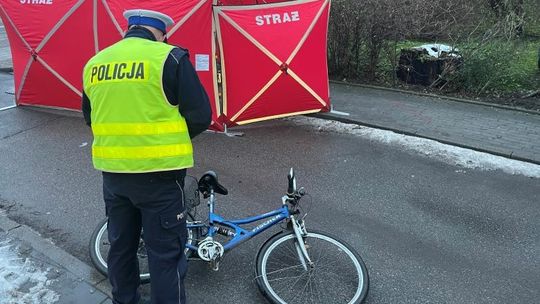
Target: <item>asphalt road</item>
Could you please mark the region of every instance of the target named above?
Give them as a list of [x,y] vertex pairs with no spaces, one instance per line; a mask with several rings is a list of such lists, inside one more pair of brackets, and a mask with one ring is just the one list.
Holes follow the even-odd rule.
[[11,67],[12,65],[11,60],[12,62],[11,55],[9,41],[7,38],[6,32],[4,28],[4,23],[3,25],[1,18],[0,20],[0,68]]
[[13,79],[13,75],[10,73],[0,72],[0,109],[5,107],[12,106],[15,104],[15,93]]
[[[197,176],[210,169],[218,172],[221,183],[229,188],[230,196],[218,197],[217,210],[227,218],[252,215],[278,207],[287,183],[286,175],[291,165],[296,168],[299,186],[304,186],[313,199],[305,199],[306,208],[311,209],[307,218],[308,227],[332,232],[353,245],[362,256],[370,272],[371,287],[367,303],[537,303],[540,296],[540,238],[540,184],[539,180],[492,171],[468,170],[347,134],[323,132],[308,126],[298,126],[286,119],[252,125],[241,129],[244,137],[228,137],[222,134],[205,133],[194,140],[197,167],[190,173]],[[104,215],[101,193],[101,177],[91,166],[90,152],[91,134],[78,114],[60,115],[27,108],[16,108],[0,112],[0,207],[7,210],[11,218],[31,226],[72,254],[89,263],[87,251],[88,240],[96,224]],[[258,246],[274,232],[267,232],[226,255],[220,271],[216,273],[199,263],[192,263],[187,284],[190,303],[263,303],[254,281],[254,259]]]

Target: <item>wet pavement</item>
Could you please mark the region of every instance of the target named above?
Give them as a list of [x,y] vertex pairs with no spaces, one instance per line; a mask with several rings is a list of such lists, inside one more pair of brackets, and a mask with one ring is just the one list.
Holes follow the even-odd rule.
[[0,20],[0,71],[10,69],[12,68],[11,57],[10,47],[5,30],[4,24],[3,24],[1,18]]
[[[227,217],[238,217],[258,214],[278,207],[286,186],[286,174],[291,166],[296,167],[299,186],[304,186],[310,195],[305,201],[309,228],[332,232],[355,247],[364,259],[370,272],[371,286],[367,303],[529,303],[539,298],[540,269],[536,261],[539,245],[537,237],[540,194],[538,179],[492,171],[469,169],[406,151],[397,147],[344,133],[297,123],[293,120],[278,120],[241,127],[244,137],[228,137],[221,134],[205,133],[194,139],[196,166],[190,173],[198,177],[206,170],[216,171],[222,184],[229,189],[230,196],[219,196],[216,211]],[[77,259],[89,265],[88,241],[94,227],[105,215],[100,189],[101,177],[91,166],[90,147],[91,134],[81,117],[47,113],[24,107],[0,112],[0,167],[5,178],[0,180],[0,200],[7,215],[18,223],[29,226]],[[213,272],[204,263],[191,263],[186,284],[190,303],[260,303],[264,302],[254,282],[254,258],[261,243],[280,228],[276,228],[226,254],[219,272]],[[91,286],[109,290],[105,280]],[[199,209],[200,218],[206,213],[204,202]],[[147,296],[149,285],[144,285],[143,294]]]
[[13,78],[13,74],[9,72],[0,72],[0,109],[16,105],[15,104],[15,96]]

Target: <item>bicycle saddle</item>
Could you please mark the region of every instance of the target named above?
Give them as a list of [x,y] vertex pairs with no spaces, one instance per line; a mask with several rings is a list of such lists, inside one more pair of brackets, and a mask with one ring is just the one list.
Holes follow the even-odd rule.
[[203,195],[206,199],[208,196],[213,188],[214,192],[219,194],[226,195],[228,194],[228,190],[223,186],[219,184],[217,174],[213,171],[207,171],[200,179],[198,183],[198,187],[200,192],[204,194]]

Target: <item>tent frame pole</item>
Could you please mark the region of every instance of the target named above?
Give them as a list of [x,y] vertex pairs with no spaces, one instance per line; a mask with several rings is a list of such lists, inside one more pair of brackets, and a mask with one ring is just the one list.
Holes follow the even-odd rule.
[[346,112],[338,111],[334,109],[333,104],[334,103],[330,103],[330,111],[329,113],[342,116],[350,116],[350,113]]
[[240,137],[244,136],[244,134],[243,132],[233,131],[229,131],[227,125],[225,124],[223,124],[224,131],[218,131],[207,129],[209,130],[205,130],[205,132],[209,132],[217,134],[223,134],[229,137]]
[[244,134],[243,132],[231,131],[228,130],[227,124],[223,124],[224,128],[223,134],[224,133],[226,136],[231,137],[240,137],[244,136]]
[[16,103],[15,105],[8,106],[0,108],[0,112],[3,111],[15,108],[17,107]]

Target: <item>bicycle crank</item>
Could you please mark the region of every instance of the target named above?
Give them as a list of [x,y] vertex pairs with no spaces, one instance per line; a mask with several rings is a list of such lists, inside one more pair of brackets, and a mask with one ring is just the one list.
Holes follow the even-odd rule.
[[224,248],[221,243],[215,241],[210,237],[208,237],[199,244],[198,249],[198,254],[201,259],[210,262],[211,266],[214,271],[219,271],[219,264],[222,258],[224,252]]

